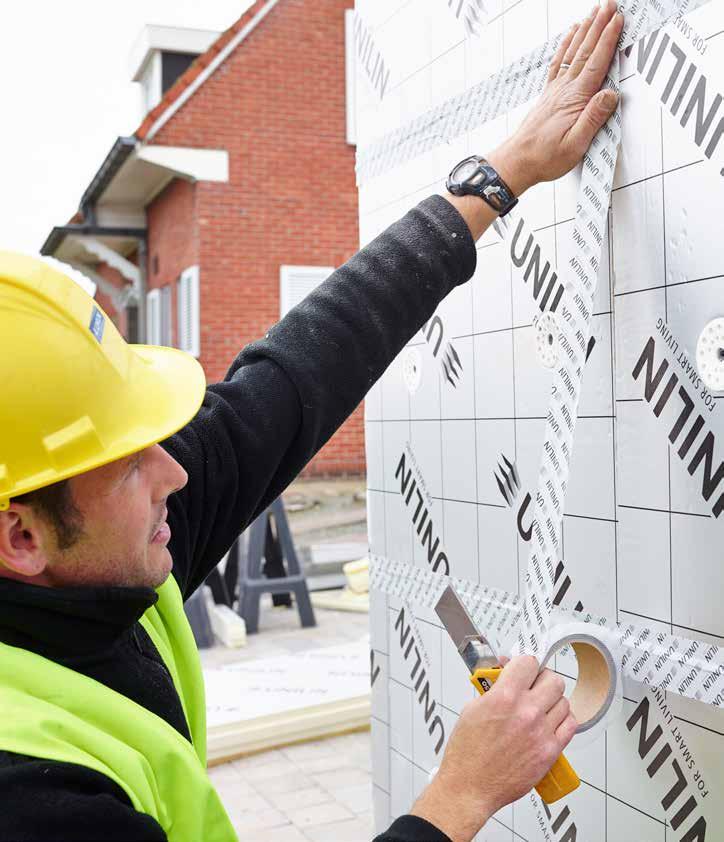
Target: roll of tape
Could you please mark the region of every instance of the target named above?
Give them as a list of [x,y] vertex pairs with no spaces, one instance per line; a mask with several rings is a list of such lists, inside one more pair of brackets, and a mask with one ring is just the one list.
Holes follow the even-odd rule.
[[547,666],[556,655],[569,646],[575,654],[578,669],[573,689],[569,697],[571,711],[578,722],[576,744],[581,744],[580,735],[586,734],[588,739],[595,739],[620,711],[623,697],[622,684],[622,654],[616,638],[607,628],[579,622],[556,624],[550,629],[550,643],[541,665]]
[[697,367],[704,383],[712,391],[724,391],[724,318],[718,318],[708,323],[700,335],[697,345]]

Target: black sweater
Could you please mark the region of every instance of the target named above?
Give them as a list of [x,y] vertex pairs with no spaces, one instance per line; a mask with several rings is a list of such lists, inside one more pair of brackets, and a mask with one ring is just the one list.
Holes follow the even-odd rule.
[[[238,535],[289,484],[355,408],[398,353],[454,287],[472,277],[476,262],[475,244],[463,219],[443,197],[430,197],[360,251],[267,333],[265,338],[242,349],[222,382],[208,387],[201,410],[186,427],[161,444],[188,471],[188,485],[168,498],[169,550],[174,561],[173,572],[186,599],[201,585]],[[190,739],[180,700],[161,657],[138,619],[158,599],[153,588],[81,587],[54,589],[21,583],[0,577],[0,641],[30,650],[99,681],[157,714]],[[166,834],[154,819],[135,810],[124,790],[107,777],[86,767],[0,751],[0,842],[75,842],[79,840],[165,842]],[[408,816],[397,820],[376,842],[449,842],[446,836],[424,821]]]

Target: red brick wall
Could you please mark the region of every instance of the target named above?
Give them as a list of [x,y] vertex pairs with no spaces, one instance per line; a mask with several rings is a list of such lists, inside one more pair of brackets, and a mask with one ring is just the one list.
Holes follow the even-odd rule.
[[[197,185],[181,179],[173,179],[147,207],[148,247],[147,286],[149,290],[167,285],[171,286],[172,343],[178,345],[177,304],[177,280],[184,269],[199,263],[199,229],[197,215]],[[202,357],[207,373],[207,381],[212,382],[207,362]],[[204,316],[204,303],[202,299],[202,321]]]
[[[154,144],[226,149],[229,153],[230,179],[228,184],[200,183],[193,188],[177,180],[149,206],[150,262],[157,251],[163,277],[197,261],[200,265],[201,361],[211,382],[222,377],[239,348],[262,335],[279,317],[279,277],[281,264],[339,266],[358,248],[357,199],[354,171],[354,148],[345,142],[344,10],[353,6],[353,0],[283,0],[153,138]],[[360,473],[364,471],[363,415],[360,409],[313,461],[307,473]]]

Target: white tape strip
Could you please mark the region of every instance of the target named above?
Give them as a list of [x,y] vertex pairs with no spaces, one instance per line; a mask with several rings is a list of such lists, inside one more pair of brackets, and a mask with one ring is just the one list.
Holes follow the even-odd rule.
[[[547,314],[549,318],[556,318],[558,329],[558,366],[554,371],[535,503],[531,551],[525,583],[526,593],[517,647],[519,653],[530,653],[540,658],[550,644],[546,637],[552,612],[555,568],[560,557],[559,546],[582,380],[590,331],[590,327],[614,172],[621,135],[620,102],[615,113],[597,134],[584,158],[573,233],[573,254],[566,269],[565,291],[559,312]],[[617,53],[604,86],[619,90],[619,58]]]
[[[550,62],[565,33],[561,33],[483,81],[429,111],[407,124],[389,133],[358,152],[357,159],[357,181],[359,185],[439,145],[488,122],[537,96],[545,86]],[[625,25],[619,43],[619,49],[624,49],[661,26],[674,15],[686,13],[706,4],[708,0],[626,0],[618,5],[625,16]]]
[[[554,616],[565,622],[575,619],[584,623],[608,628],[615,637],[621,652],[621,663],[617,665],[623,675],[639,682],[717,707],[724,707],[724,649],[715,645],[662,633],[636,624],[608,624],[606,620],[589,613],[569,612],[557,607]],[[480,631],[487,636],[501,654],[509,653],[517,636],[522,612],[521,600],[513,594],[380,557],[371,557],[370,588],[424,608],[433,609],[445,587],[452,583]]]

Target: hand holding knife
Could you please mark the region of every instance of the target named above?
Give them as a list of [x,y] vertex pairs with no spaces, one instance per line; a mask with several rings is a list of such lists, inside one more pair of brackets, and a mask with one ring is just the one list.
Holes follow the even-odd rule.
[[[470,673],[470,681],[481,696],[490,690],[500,676],[503,670],[498,657],[484,635],[479,632],[469,615],[467,610],[452,586],[447,585],[435,608],[437,614],[451,638]],[[562,753],[546,775],[534,788],[547,804],[553,803],[576,789],[580,784],[580,778]]]

